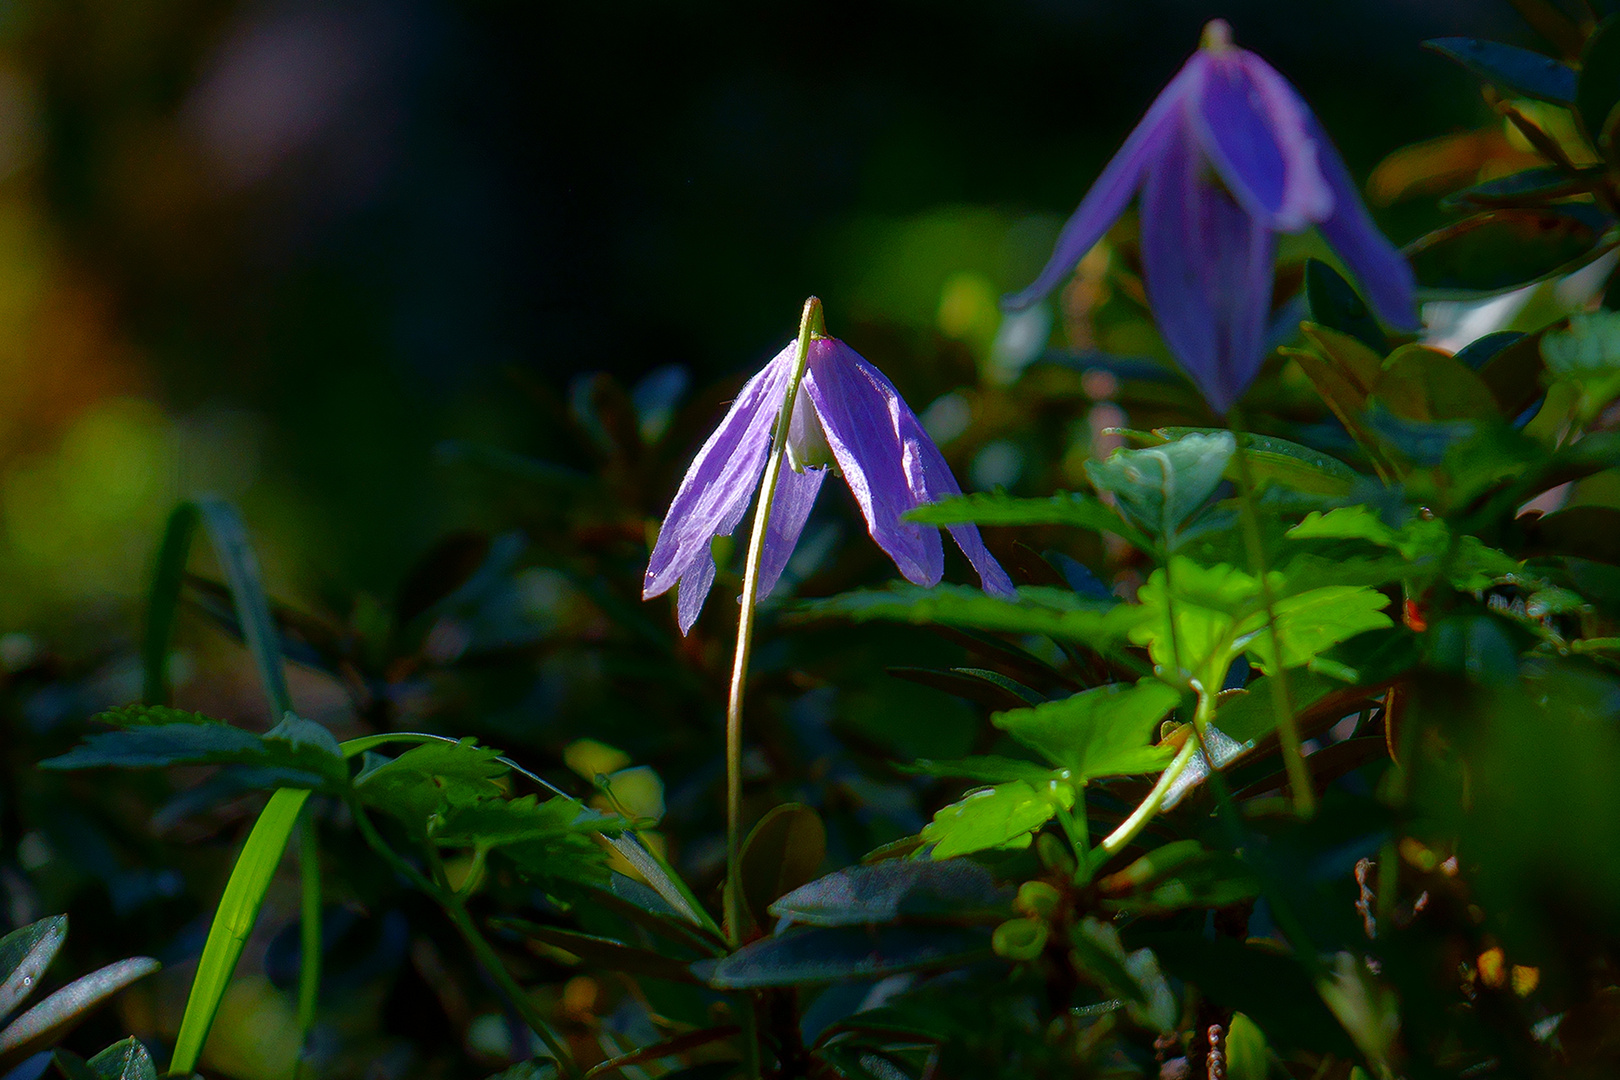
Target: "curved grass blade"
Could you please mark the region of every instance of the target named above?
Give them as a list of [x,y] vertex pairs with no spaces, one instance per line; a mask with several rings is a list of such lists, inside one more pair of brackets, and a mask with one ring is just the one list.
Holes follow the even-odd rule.
[[176,620],[185,570],[198,520],[196,504],[184,502],[171,511],[160,548],[148,600],[146,625],[143,643],[143,701],[150,705],[167,705],[169,697],[168,670],[168,654]]
[[273,716],[278,720],[292,708],[286,682],[279,635],[264,590],[259,565],[240,517],[229,504],[215,497],[205,496],[194,501],[197,511],[210,538],[231,593],[245,643],[254,661]]
[[600,1063],[589,1070],[585,1075],[585,1080],[590,1080],[626,1067],[677,1055],[707,1044],[735,1036],[742,1031],[738,1025],[724,1025],[717,1027],[688,1032],[627,1053]]
[[187,1074],[194,1071],[235,966],[258,915],[271,880],[310,791],[282,788],[271,797],[253,828],[230,876],[208,935],[177,1037],[169,1072]]

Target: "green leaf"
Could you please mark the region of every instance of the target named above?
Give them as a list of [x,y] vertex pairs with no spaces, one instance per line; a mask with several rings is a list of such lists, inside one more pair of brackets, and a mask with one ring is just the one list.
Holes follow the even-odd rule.
[[13,931],[0,940],[0,1022],[28,997],[37,986],[40,977],[57,954],[66,938],[68,923],[67,915],[58,915],[45,918]]
[[128,1038],[105,1049],[90,1060],[88,1065],[100,1080],[158,1080],[153,1061],[143,1045],[136,1038]]
[[956,922],[998,922],[1012,912],[1013,890],[997,886],[987,868],[967,860],[941,861],[886,861],[843,869],[800,887],[771,904],[769,912],[785,922],[824,927],[877,925],[905,920]]
[[1067,809],[1074,804],[1074,790],[1069,784],[1054,780],[1040,789],[1020,779],[971,793],[959,801],[941,809],[921,833],[923,839],[934,844],[932,858],[940,860],[987,849],[1028,847],[1035,831],[1062,809]]
[[92,721],[103,723],[115,727],[136,727],[175,724],[189,724],[208,725],[225,724],[225,721],[197,713],[169,707],[140,704],[131,704],[106,710],[91,717]]
[[1304,291],[1312,322],[1358,339],[1380,354],[1387,350],[1387,337],[1365,303],[1350,284],[1331,266],[1319,260],[1307,258],[1304,271]]
[[1047,498],[1021,498],[1002,493],[977,493],[951,498],[917,508],[904,515],[906,520],[941,526],[964,523],[992,526],[1066,525],[1119,535],[1141,549],[1150,545],[1141,532],[1120,518],[1119,514],[1087,494],[1060,492]]
[[940,586],[930,589],[905,584],[881,590],[858,590],[798,605],[799,616],[813,618],[839,617],[855,622],[882,621],[940,625],[974,630],[1040,634],[1081,643],[1103,654],[1119,647],[1140,615],[1134,605],[1084,600],[1067,589],[1027,586],[1019,589],[1019,601],[1005,600],[966,586]]
[[1575,94],[1576,110],[1593,145],[1610,161],[1615,160],[1616,150],[1615,141],[1616,105],[1620,103],[1620,18],[1612,16],[1602,22],[1588,39],[1582,57],[1582,66]]
[[1371,395],[1393,414],[1404,419],[1429,422],[1494,417],[1498,415],[1497,402],[1490,389],[1480,377],[1451,355],[1418,344],[1407,344],[1397,349],[1384,360],[1382,372]]
[[1127,953],[1114,926],[1087,915],[1071,932],[1072,955],[1076,968],[1106,993],[1119,998],[1134,1021],[1144,1027],[1167,1034],[1175,1030],[1179,1008],[1151,949],[1144,948]]
[[[736,1036],[742,1031],[738,1025],[724,1025],[683,1033],[602,1062],[592,1067],[585,1075],[586,1080],[630,1066],[667,1057],[678,1056],[698,1047]],[[727,1062],[728,1067],[736,1067]]]
[[1620,312],[1605,310],[1591,313],[1580,313],[1570,316],[1567,327],[1550,329],[1541,337],[1540,350],[1548,374],[1578,386],[1581,394],[1580,420],[1585,421],[1595,416],[1620,393]]
[[241,765],[277,771],[276,782],[287,786],[324,787],[346,783],[348,770],[333,743],[290,740],[286,738],[259,735],[224,724],[169,723],[91,734],[77,747],[67,753],[40,763],[42,768],[65,770],[107,767],[150,768],[189,764]]
[[450,802],[465,808],[483,798],[493,798],[503,793],[495,778],[505,775],[507,767],[498,760],[500,751],[478,746],[472,739],[465,739],[453,744],[437,742],[418,746],[395,758],[362,772],[355,782],[355,789],[363,803],[392,815],[420,838],[428,836],[429,820]]
[[[1273,605],[1276,622],[1276,638],[1282,650],[1281,663],[1284,668],[1303,666],[1333,646],[1363,632],[1391,627],[1394,623],[1383,610],[1389,603],[1388,597],[1370,588],[1355,586],[1327,586],[1278,600]],[[1262,669],[1270,673],[1275,667],[1278,659],[1272,648],[1273,636],[1256,626],[1246,646]]]
[[1492,179],[1446,196],[1441,201],[1442,209],[1457,210],[1472,206],[1487,207],[1540,206],[1587,191],[1600,182],[1604,171],[1600,165],[1579,169],[1579,178],[1573,178],[1561,168],[1549,166],[1534,168]]
[[[1313,494],[1336,496],[1347,494],[1361,475],[1337,459],[1297,443],[1280,438],[1244,433],[1242,443],[1255,481],[1260,484],[1274,483],[1292,490]],[[1219,429],[1167,427],[1155,429],[1155,433],[1174,439],[1189,434],[1219,434]],[[1226,479],[1236,481],[1241,478],[1234,454],[1223,475]]]
[[1115,494],[1123,514],[1150,534],[1172,545],[1183,523],[1205,504],[1218,486],[1235,449],[1235,441],[1229,431],[1203,435],[1189,435],[1165,445],[1134,450],[1117,450],[1102,462],[1085,462],[1086,471],[1095,488]]
[[271,881],[308,794],[308,790],[281,789],[271,796],[239,855],[211,925],[178,1032],[170,1073],[190,1074],[194,1070],[238,959],[253,927]]
[[1364,505],[1335,508],[1326,512],[1313,511],[1286,533],[1287,538],[1299,540],[1320,539],[1360,539],[1385,547],[1397,547],[1399,532],[1385,524],[1373,509]]
[[1431,232],[1405,248],[1418,282],[1438,298],[1471,299],[1480,295],[1498,293],[1573,270],[1596,255],[1600,231],[1588,218],[1565,210],[1504,208],[1477,214]]
[[756,925],[769,927],[769,908],[775,901],[811,881],[826,857],[826,832],[819,815],[812,808],[799,804],[786,804],[772,809],[750,832],[741,851],[739,868],[744,906]]
[[1525,49],[1489,41],[1460,37],[1450,37],[1424,41],[1424,46],[1457,62],[1479,77],[1515,95],[1533,98],[1566,107],[1574,104],[1577,91],[1576,72],[1557,59]]
[[76,980],[33,1006],[0,1032],[0,1069],[10,1068],[33,1054],[52,1046],[95,1009],[133,982],[158,970],[161,966],[155,959],[136,957],[111,964]]
[[1254,899],[1260,892],[1258,880],[1241,861],[1229,854],[1210,851],[1194,840],[1177,840],[1155,849],[1123,869],[1098,881],[1106,910],[1134,914],[1158,914],[1190,908],[1218,908]]
[[1171,672],[1181,669],[1194,673],[1204,685],[1219,685],[1235,652],[1233,642],[1239,620],[1251,614],[1260,598],[1259,580],[1225,563],[1208,568],[1178,556],[1152,574],[1137,592],[1144,618],[1131,632],[1131,641],[1147,646],[1155,664]]
[[1109,684],[1031,708],[995,714],[993,723],[1061,768],[1068,769],[1072,780],[1083,783],[1094,778],[1152,772],[1162,769],[1173,755],[1169,748],[1151,745],[1159,723],[1180,700],[1179,691],[1156,679],[1144,679],[1133,685]]
[[743,948],[717,963],[702,962],[694,967],[707,974],[707,982],[715,988],[729,990],[819,984],[879,978],[908,971],[962,966],[991,957],[989,930],[976,928],[904,925],[884,927],[808,927],[768,937]]

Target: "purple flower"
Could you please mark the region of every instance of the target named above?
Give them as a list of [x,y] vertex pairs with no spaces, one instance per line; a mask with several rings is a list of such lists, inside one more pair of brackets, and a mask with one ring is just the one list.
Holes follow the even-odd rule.
[[1005,301],[1010,309],[1024,308],[1047,295],[1102,236],[1141,188],[1141,246],[1146,292],[1166,343],[1216,412],[1225,414],[1258,372],[1266,353],[1276,233],[1297,233],[1314,224],[1358,278],[1374,310],[1391,326],[1417,328],[1411,268],[1372,222],[1345,167],[1312,112],[1286,80],[1257,55],[1232,44],[1228,24],[1218,19],[1207,25],[1202,46],[1161,93],[1064,226],[1050,260],[1032,285]]
[[[772,505],[759,574],[758,595],[762,600],[777,582],[801,533],[828,468],[843,476],[860,507],[872,537],[909,581],[924,585],[937,584],[943,574],[943,547],[937,528],[901,520],[905,511],[961,492],[941,454],[890,381],[840,340],[815,336],[809,343],[806,367],[795,401],[783,465]],[[745,515],[765,468],[798,344],[792,341],[746,384],[721,423],[699,451],[672,502],[651,555],[644,586],[644,599],[662,594],[679,582],[678,619],[683,635],[694,624],[717,573],[709,545],[716,536],[731,534]],[[1012,596],[1013,583],[985,547],[974,525],[956,525],[949,531],[978,573],[987,592]]]

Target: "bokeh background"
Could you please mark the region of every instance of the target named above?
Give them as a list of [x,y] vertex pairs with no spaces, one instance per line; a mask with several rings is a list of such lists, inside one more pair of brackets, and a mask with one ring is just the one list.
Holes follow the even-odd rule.
[[[180,495],[204,489],[235,499],[252,525],[274,590],[285,595],[388,588],[446,528],[485,524],[467,445],[575,465],[591,450],[552,415],[586,374],[609,371],[626,387],[667,368],[643,396],[690,394],[753,367],[789,333],[806,294],[824,297],[833,329],[890,369],[919,410],[985,363],[999,320],[992,300],[1041,265],[1056,227],[1216,13],[1302,88],[1361,177],[1389,149],[1484,119],[1471,79],[1417,44],[1440,33],[1525,38],[1506,2],[1100,3],[551,4],[434,0],[288,2],[11,0],[0,13],[0,629],[50,635],[128,624],[166,509]],[[1379,212],[1398,242],[1417,234],[1433,201]],[[659,473],[655,504],[679,477]]]
[[[681,640],[667,600],[639,603],[647,540],[690,458],[741,381],[792,334],[805,296],[823,297],[830,329],[886,370],[929,425],[966,486],[1043,492],[1077,484],[1106,424],[1145,425],[1096,353],[1164,360],[1146,313],[1083,272],[1078,294],[1011,321],[995,299],[1033,277],[1066,215],[1215,15],[1299,85],[1359,178],[1404,144],[1494,123],[1472,78],[1419,43],[1457,33],[1534,44],[1505,0],[1264,2],[840,1],[813,5],[495,0],[3,0],[0,30],[0,929],[64,910],[76,921],[62,968],[77,971],[141,950],[168,969],[82,1033],[84,1050],[131,1031],[157,1046],[172,1036],[219,887],[262,798],[188,775],[40,773],[33,763],[70,747],[96,710],[139,697],[142,602],[166,516],[180,498],[211,491],[240,509],[272,595],[287,607],[295,705],[343,734],[402,727],[477,736],[585,793],[597,773],[621,775],[614,792],[664,809],[675,865],[711,899],[721,866],[718,743],[736,584],[723,575],[696,633]],[[842,626],[766,635],[756,655],[750,814],[794,797],[825,812],[834,866],[917,829],[940,798],[889,763],[970,752],[988,729],[965,702],[885,674],[882,666],[964,663],[961,647],[925,635]],[[315,1051],[329,1077],[479,1077],[523,1052],[441,917],[378,869],[337,813],[323,820],[332,963]],[[291,873],[272,892],[204,1062],[209,1076],[284,1077],[297,1045],[290,1000],[298,884]],[[191,590],[171,666],[177,703],[251,726],[269,720],[247,655],[221,631],[230,614],[203,580]],[[781,588],[823,593],[894,577],[832,483]],[[623,995],[539,962],[523,976],[557,988],[555,1008],[573,1024],[645,1040]],[[1396,242],[1413,239],[1439,218],[1433,196],[1372,200]],[[1162,397],[1186,414],[1201,407],[1161,363]],[[202,543],[192,569],[218,575]]]

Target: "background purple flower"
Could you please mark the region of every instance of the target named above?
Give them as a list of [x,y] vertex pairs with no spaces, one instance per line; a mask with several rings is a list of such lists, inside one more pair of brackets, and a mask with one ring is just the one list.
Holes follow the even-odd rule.
[[[769,595],[793,551],[828,468],[844,476],[873,537],[907,579],[921,585],[936,585],[943,575],[943,545],[937,528],[902,520],[905,511],[961,492],[947,464],[895,387],[881,373],[840,340],[822,337],[810,341],[806,368],[795,403],[784,464],[774,496],[759,576],[759,599]],[[789,344],[746,384],[721,423],[699,451],[672,502],[651,555],[644,583],[644,600],[662,594],[679,582],[678,621],[683,634],[694,624],[717,573],[709,545],[716,536],[731,534],[747,512],[767,462],[776,422],[794,360],[796,342]],[[1013,583],[986,548],[975,525],[955,525],[948,529],[991,593],[1013,595]]]
[[1346,169],[1312,112],[1286,80],[1257,55],[1232,44],[1226,24],[1218,19],[1207,26],[1204,43],[1158,97],[1063,228],[1051,258],[1033,284],[1005,301],[1014,310],[1035,303],[1059,284],[1141,190],[1141,249],[1147,295],[1166,342],[1214,410],[1224,414],[1238,399],[1261,367],[1271,302],[1276,232],[1297,232],[1315,224],[1358,279],[1373,309],[1388,323],[1403,330],[1417,327],[1411,269],[1371,220]]

